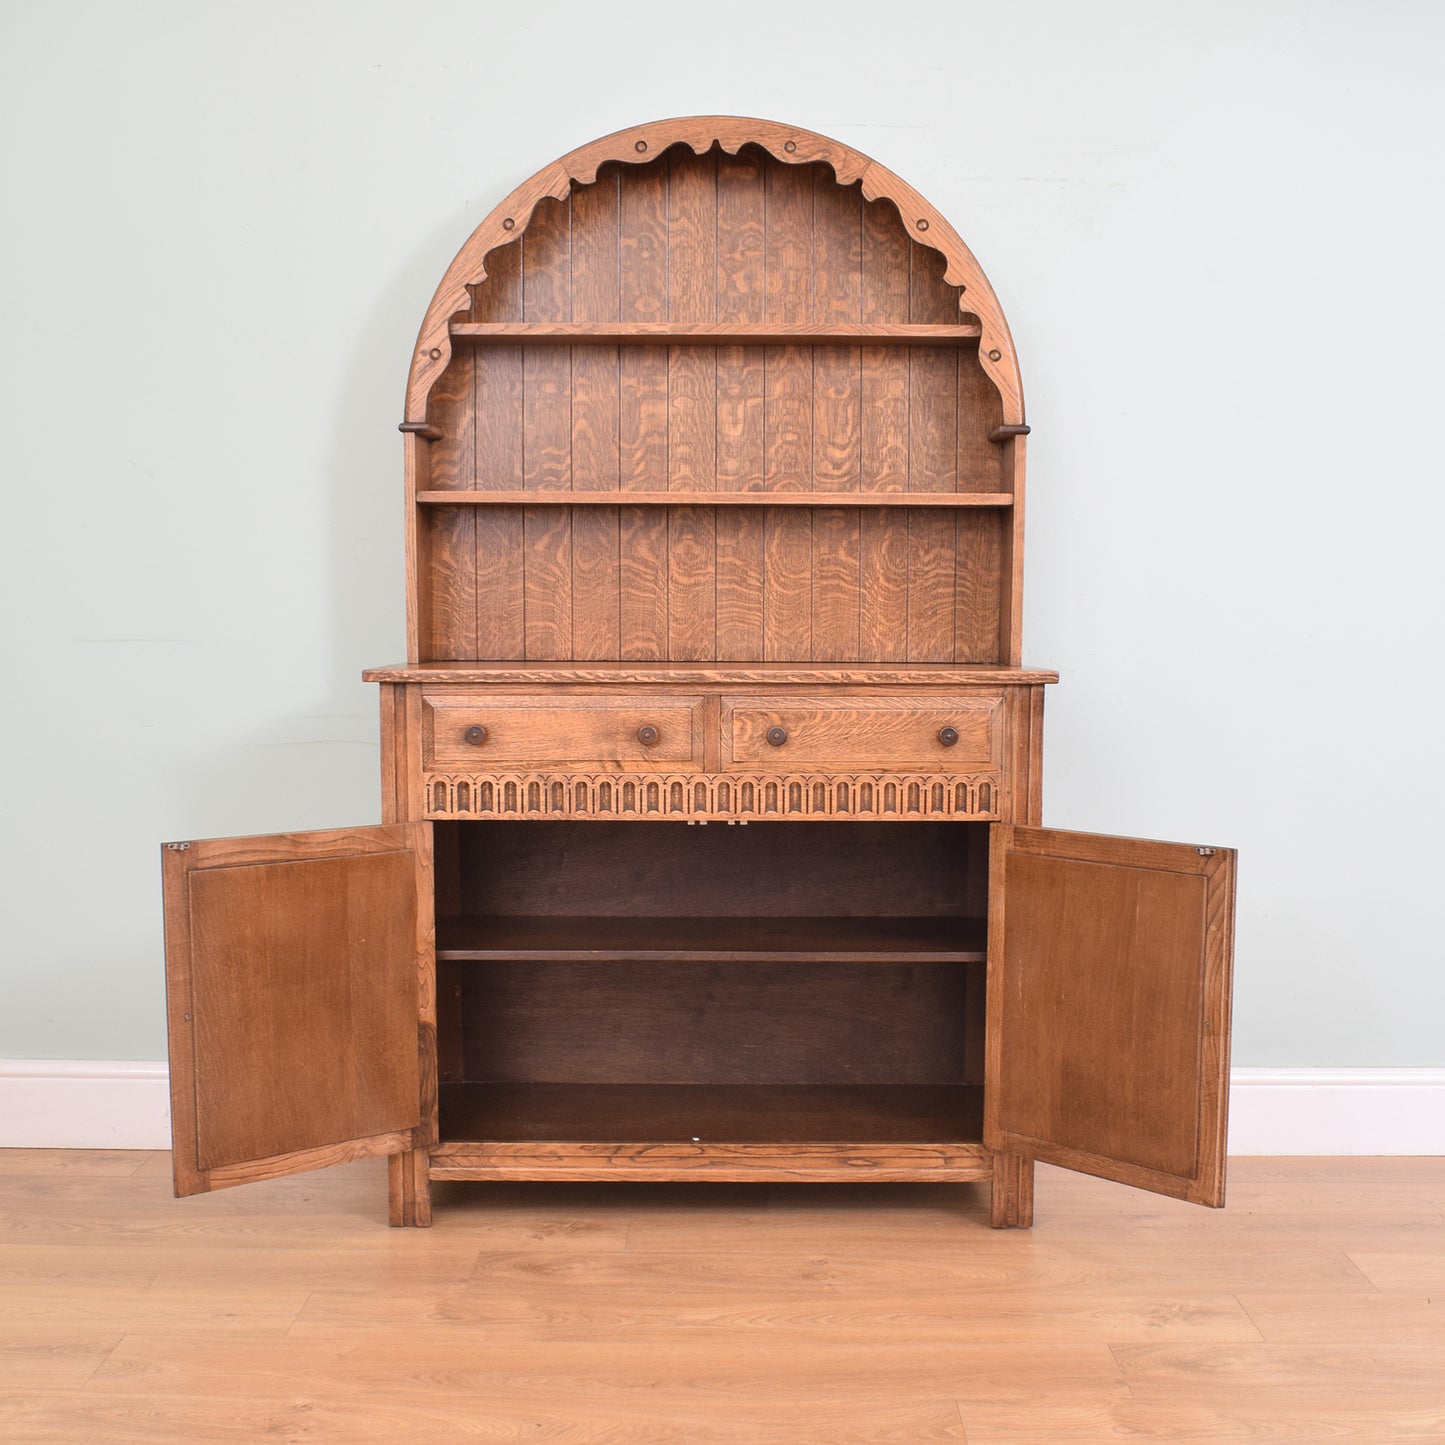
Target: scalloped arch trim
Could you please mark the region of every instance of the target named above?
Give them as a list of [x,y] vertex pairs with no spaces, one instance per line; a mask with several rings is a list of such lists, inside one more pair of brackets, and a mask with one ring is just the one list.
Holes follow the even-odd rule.
[[843,186],[859,182],[866,200],[887,200],[897,208],[910,236],[945,257],[945,282],[962,288],[961,307],[981,321],[980,364],[1000,392],[1004,425],[1024,424],[1022,385],[1012,340],[999,303],[977,260],[950,223],[895,173],[860,152],[811,131],[761,119],[715,116],[674,118],[631,127],[582,146],[540,170],[506,197],[475,229],[446,272],[430,304],[420,331],[408,379],[405,425],[414,428],[426,423],[428,396],[450,361],[449,319],[471,302],[467,287],[486,278],[485,258],[491,251],[524,233],[543,197],[565,200],[574,186],[594,183],[600,167],[609,162],[646,165],[674,146],[685,143],[699,156],[716,145],[731,155],[751,143],[786,164],[826,163]]

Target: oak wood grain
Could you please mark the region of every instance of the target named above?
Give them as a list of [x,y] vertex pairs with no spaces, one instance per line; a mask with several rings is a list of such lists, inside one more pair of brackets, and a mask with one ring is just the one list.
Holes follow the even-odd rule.
[[[766,169],[766,218],[764,277],[764,321],[805,322],[811,320],[814,301],[813,230],[815,177],[810,170],[771,165]],[[763,575],[764,653],[766,660],[812,656],[812,525],[808,513],[772,508],[764,513]],[[765,353],[763,424],[766,490],[806,492],[812,490],[814,356],[809,348],[789,347]]]
[[[909,562],[909,525],[906,511],[860,511],[860,629],[858,657],[872,662],[908,659]],[[866,494],[909,491],[908,461],[910,420],[909,353],[897,347],[866,347],[861,350],[860,492]],[[860,268],[860,311],[865,324],[904,325],[910,313],[910,243],[884,203],[866,201],[863,207]]]
[[[478,511],[475,526],[475,656],[511,660],[526,657],[524,576],[525,572],[524,518],[521,512],[497,508]],[[475,436],[473,486],[478,489],[513,489],[525,498],[523,450],[524,371],[521,350],[512,346],[497,346],[473,354]],[[523,310],[521,247],[506,247],[494,257],[488,286],[477,289],[472,314],[504,320],[520,320]],[[444,654],[438,646],[437,655],[465,655],[449,640]]]
[[[621,576],[620,515],[617,508],[572,510],[573,656],[580,659],[620,657],[621,639]],[[615,499],[621,485],[620,430],[621,360],[613,350],[574,345],[571,352],[572,491],[601,492]],[[620,178],[615,167],[606,167],[594,185],[577,189],[572,198],[571,294],[574,325],[615,324],[620,311]],[[562,325],[535,321],[534,326]]]
[[[426,529],[426,567],[423,581],[429,592],[426,607],[431,632],[427,642],[428,655],[462,657],[480,655],[477,622],[476,518],[472,507],[429,506],[422,522]],[[434,407],[444,438],[427,450],[427,495],[476,490],[476,430],[474,357],[460,353],[436,386]]]
[[[622,173],[620,200],[620,286],[621,320],[656,324],[665,319],[668,303],[668,177],[664,163]],[[629,505],[620,514],[622,588],[620,598],[621,658],[640,660],[665,660],[668,655],[668,573],[666,513]],[[645,346],[621,350],[620,485],[623,491],[667,492],[670,484],[668,446],[668,352],[666,346]]]
[[[716,592],[718,658],[759,660],[763,655],[763,515],[751,510],[739,511],[748,490],[762,490],[765,476],[764,431],[764,353],[759,345],[719,345],[716,355],[716,480],[719,493],[729,493],[730,508],[718,513],[716,528],[717,559]],[[723,152],[717,156],[717,249],[716,324],[732,331],[760,328],[764,312],[766,164],[758,154],[742,151],[734,157]]]
[[[571,511],[565,507],[531,507],[524,509],[524,626],[527,657],[561,659],[573,656],[573,575]],[[523,348],[523,486],[526,491],[559,492],[572,489],[572,378],[569,346]],[[542,200],[523,244],[523,315],[528,318],[562,320],[571,318],[571,203]]]
[[[716,313],[718,226],[716,159],[711,153],[696,156],[683,149],[669,156],[668,197],[668,320],[701,324],[713,321]],[[716,592],[716,511],[707,507],[679,506],[668,510],[668,655],[673,660],[703,660],[717,657]],[[717,484],[717,360],[714,348],[670,347],[668,353],[668,488],[681,493],[713,492]]]
[[[921,511],[909,511],[909,596],[908,657],[926,661],[945,661],[955,658],[957,544],[953,517]],[[957,490],[958,430],[957,385],[958,357],[952,353],[913,348],[908,351],[909,379],[909,491]],[[915,243],[910,246],[910,314],[915,321],[934,321],[958,308],[956,299],[948,296],[942,278],[942,257]]]
[[[812,613],[812,656],[824,660],[856,658],[859,654],[860,582],[860,515],[856,507],[813,510]],[[857,493],[861,487],[862,370],[860,350],[825,347],[813,350],[813,428],[812,487],[815,492]],[[815,173],[813,243],[813,316],[820,323],[859,324],[861,316],[862,252],[862,196],[856,188],[831,185],[825,175]]]

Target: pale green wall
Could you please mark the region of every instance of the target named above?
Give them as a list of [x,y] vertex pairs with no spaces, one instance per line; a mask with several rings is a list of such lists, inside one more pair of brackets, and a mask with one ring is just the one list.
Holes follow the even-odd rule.
[[1235,1062],[1260,1065],[1441,1065],[1445,999],[1432,836],[1442,801],[1438,716],[1442,470],[1435,434],[1442,391],[1441,7],[1427,4],[877,3],[691,5],[396,3],[54,3],[6,7],[0,36],[3,468],[5,926],[0,964],[0,1057],[160,1058],[164,1052],[157,840],[367,822],[378,817],[375,698],[357,674],[402,652],[400,415],[408,350],[435,282],[475,222],[520,179],[572,146],[624,125],[672,114],[723,111],[791,120],[854,144],[903,174],[955,221],[997,286],[1020,348],[1033,423],[1026,656],[1065,673],[1049,704],[1046,817],[1059,826],[1236,844],[1242,851]]

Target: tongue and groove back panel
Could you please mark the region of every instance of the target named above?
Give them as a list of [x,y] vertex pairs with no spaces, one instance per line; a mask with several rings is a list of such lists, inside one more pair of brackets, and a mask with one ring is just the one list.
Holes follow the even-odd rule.
[[[561,201],[544,197],[518,239],[490,253],[466,322],[960,324],[959,346],[458,344],[430,396],[431,441],[419,490],[618,492],[620,505],[433,505],[421,509],[424,660],[1007,662],[1011,509],[997,506],[906,506],[907,492],[1011,492],[1011,449],[988,439],[1003,419],[999,394],[982,369],[958,288],[943,281],[944,257],[909,237],[895,205],[838,183],[827,164],[784,164],[756,147],[702,154],[680,145],[644,165],[610,163]],[[899,493],[900,506],[625,505],[626,492]]]

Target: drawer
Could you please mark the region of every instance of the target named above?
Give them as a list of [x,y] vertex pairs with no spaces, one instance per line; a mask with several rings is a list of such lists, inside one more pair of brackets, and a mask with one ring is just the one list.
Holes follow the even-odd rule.
[[702,696],[602,695],[591,697],[496,693],[480,689],[424,690],[422,704],[423,765],[429,769],[557,768],[689,771],[701,768],[703,754],[704,709]]
[[903,769],[932,772],[1002,771],[1005,759],[1007,709],[1002,693],[980,692],[942,698],[935,694],[914,698],[895,695],[863,698],[791,697],[754,697],[725,699],[722,708],[722,753],[725,767],[793,771],[807,769]]

